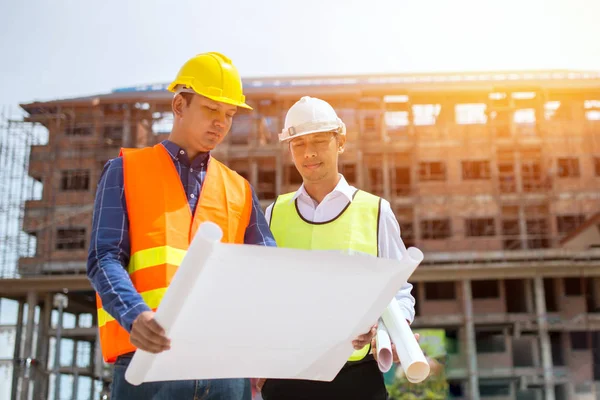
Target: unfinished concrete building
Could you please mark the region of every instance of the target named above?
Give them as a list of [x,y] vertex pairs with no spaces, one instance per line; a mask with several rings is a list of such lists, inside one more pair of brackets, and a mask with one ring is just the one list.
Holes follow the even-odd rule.
[[[411,279],[418,308],[414,327],[444,328],[451,344],[446,369],[453,398],[459,399],[595,399],[600,392],[600,74],[569,71],[245,79],[245,90],[254,112],[239,111],[231,131],[213,155],[247,178],[256,189],[265,208],[277,194],[295,190],[301,182],[285,147],[276,142],[287,109],[304,94],[320,97],[330,102],[348,127],[348,147],[341,159],[341,171],[352,184],[390,200],[407,245],[415,245],[425,252],[425,261]],[[108,158],[117,157],[120,148],[151,145],[167,137],[172,122],[171,98],[164,85],[120,89],[105,95],[23,104],[25,119],[8,123],[5,133],[15,130],[28,137],[14,146],[32,146],[15,152],[26,156],[8,195],[5,188],[1,196],[6,211],[12,203],[21,225],[16,228],[6,222],[2,236],[6,243],[16,243],[7,250],[20,256],[16,270],[4,259],[0,296],[19,301],[12,368],[13,400],[34,392],[39,398],[54,398],[52,394],[72,385],[73,398],[91,398],[104,390],[110,381],[110,369],[102,363],[97,349],[93,293],[85,276],[95,185]],[[48,140],[31,136],[29,127],[46,127]],[[6,148],[12,142],[3,142],[2,169],[11,164]],[[68,348],[73,356],[66,360],[51,356]],[[83,395],[80,380],[88,379]],[[57,320],[71,318],[69,327]],[[36,198],[36,185],[44,188]],[[56,389],[56,375],[63,389]]]

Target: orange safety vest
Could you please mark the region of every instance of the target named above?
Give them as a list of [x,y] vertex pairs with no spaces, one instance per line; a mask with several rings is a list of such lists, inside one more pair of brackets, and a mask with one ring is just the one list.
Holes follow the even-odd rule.
[[[181,181],[171,157],[163,145],[159,144],[152,147],[137,149],[122,149],[120,154],[123,158],[124,188],[129,218],[129,232],[131,247],[130,261],[127,270],[134,286],[148,306],[155,311],[159,305],[200,224],[205,221],[211,221],[219,225],[223,232],[222,243],[243,243],[252,208],[251,190],[248,181],[215,159],[211,157],[195,212],[193,216]],[[96,293],[99,333],[102,352],[105,362],[114,363],[118,356],[137,350],[129,341],[129,333],[109,314],[103,309],[100,297]]]

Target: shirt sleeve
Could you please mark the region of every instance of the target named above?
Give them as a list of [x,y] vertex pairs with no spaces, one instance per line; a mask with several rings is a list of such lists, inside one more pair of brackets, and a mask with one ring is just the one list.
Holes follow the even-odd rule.
[[246,244],[259,245],[272,247],[276,247],[276,243],[260,205],[260,202],[253,187],[252,189],[252,210],[248,226],[245,233],[244,242]]
[[[381,209],[379,225],[379,244],[380,256],[384,258],[396,259],[398,260],[402,259],[402,253],[401,249],[405,248],[401,235],[400,227],[388,201],[382,199],[381,204]],[[407,282],[398,292],[395,297],[403,312],[410,325],[414,321],[415,313],[415,299],[411,293],[413,285]]]
[[98,184],[95,201],[92,225],[92,230],[87,262],[87,274],[92,286],[101,299],[104,310],[109,314],[124,328],[130,333],[133,322],[142,311],[151,311],[135,288],[126,269],[129,262],[130,252],[129,225],[124,190],[123,168],[122,158],[116,158],[108,162],[105,166]]

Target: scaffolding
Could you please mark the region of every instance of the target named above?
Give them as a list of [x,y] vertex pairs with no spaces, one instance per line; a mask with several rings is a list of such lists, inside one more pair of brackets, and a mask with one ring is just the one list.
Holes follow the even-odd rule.
[[[268,81],[247,91],[254,111],[239,111],[229,135],[213,155],[251,181],[264,209],[280,193],[296,190],[301,182],[286,148],[276,141],[287,110],[301,95],[317,95],[331,102],[347,126],[348,142],[339,166],[349,183],[390,200],[406,245],[417,245],[427,256],[412,278],[417,310],[416,327],[441,328],[458,341],[460,350],[448,357],[447,374],[457,398],[483,399],[496,389],[506,397],[565,399],[596,392],[600,375],[600,338],[591,332],[600,331],[600,249],[567,249],[562,239],[583,229],[600,211],[600,83],[586,80],[577,91],[559,79],[550,90],[536,81],[508,87],[496,83],[480,88],[475,82],[437,91],[430,85],[341,88],[313,86],[272,91]],[[22,105],[27,113],[1,118],[0,133],[0,226],[1,296],[15,300],[15,338],[13,399],[25,398],[29,392],[53,400],[60,391],[64,398],[96,398],[107,395],[111,369],[102,362],[98,348],[94,295],[85,274],[95,188],[106,161],[118,155],[120,146],[139,147],[156,144],[167,137],[173,120],[170,110],[170,94],[158,90]],[[590,364],[584,375],[574,369],[573,356]]]
[[21,224],[24,214],[25,201],[41,197],[42,185],[28,175],[30,147],[44,143],[47,139],[47,130],[36,124],[23,121],[24,112],[4,106],[0,111],[0,278],[14,278],[20,276],[16,266],[19,258],[35,254],[35,238],[23,232]]
[[[65,174],[61,172],[61,161],[46,150],[52,142],[48,132],[57,119],[62,120],[64,116],[53,114],[39,115],[31,119],[22,111],[3,108],[0,116],[0,278],[11,283],[26,277],[45,274],[38,265],[34,268],[28,268],[27,260],[35,259],[36,254],[43,254],[44,265],[51,265],[55,260],[52,247],[69,249],[73,247],[72,241],[52,237],[54,233],[68,231],[69,226],[80,221],[82,214],[91,213],[91,206],[75,207],[79,194],[70,194],[65,205],[57,203],[54,194],[59,191],[92,186],[91,176],[80,176],[81,163],[91,155],[90,147],[72,146],[71,151],[72,156]],[[102,362],[97,342],[93,301],[88,291],[68,293],[68,284],[58,290],[28,292],[25,296],[5,294],[0,305],[0,335],[3,341],[10,344],[14,351],[0,355],[0,365],[5,377],[10,375],[11,379],[0,384],[6,392],[0,393],[0,397],[14,399],[78,399],[96,399],[106,395],[110,372]],[[51,198],[39,208],[34,208],[42,202],[43,194]],[[62,208],[68,211],[59,216],[54,213]]]

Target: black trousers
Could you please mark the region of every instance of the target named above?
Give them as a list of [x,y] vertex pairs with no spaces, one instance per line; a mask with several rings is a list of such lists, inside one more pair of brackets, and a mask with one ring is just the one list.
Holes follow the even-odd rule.
[[341,370],[333,381],[329,382],[298,380],[290,380],[268,379],[264,384],[261,392],[264,400],[333,400],[337,399],[346,400],[388,400],[388,395],[383,376],[374,360],[369,355],[369,359],[354,363],[349,363]]

